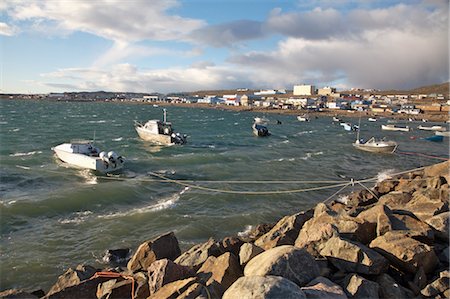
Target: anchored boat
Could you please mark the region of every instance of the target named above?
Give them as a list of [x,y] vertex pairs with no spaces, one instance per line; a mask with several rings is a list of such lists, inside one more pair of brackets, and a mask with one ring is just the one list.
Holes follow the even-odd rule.
[[163,109],[163,121],[157,120],[150,120],[143,124],[135,121],[135,129],[140,137],[142,139],[153,143],[159,145],[165,145],[170,146],[176,144],[185,144],[187,141],[187,135],[174,132],[171,123],[166,121],[166,109]]
[[425,126],[419,125],[417,128],[420,130],[434,131],[445,132],[446,130],[446,128],[445,127],[436,125],[437,126]]
[[383,130],[394,131],[400,131],[409,132],[410,130],[409,126],[403,127],[392,125],[381,125],[381,129]]
[[120,156],[113,151],[105,152],[106,151],[101,151],[93,145],[90,141],[80,140],[76,140],[69,143],[63,143],[52,148],[58,158],[71,166],[78,168],[89,169],[97,171],[101,173],[107,173],[114,172],[123,168],[124,162],[124,158]]
[[265,137],[270,135],[270,133],[267,127],[261,124],[259,124],[255,122],[252,126],[253,131],[254,135],[258,136],[259,137]]
[[367,141],[363,141],[359,139],[356,140],[353,144],[354,147],[358,149],[370,152],[383,153],[393,153],[399,145],[394,141],[376,140],[374,136]]

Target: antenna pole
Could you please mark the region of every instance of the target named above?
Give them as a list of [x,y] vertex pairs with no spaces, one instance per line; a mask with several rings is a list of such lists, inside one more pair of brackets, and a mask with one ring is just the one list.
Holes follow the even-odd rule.
[[163,112],[163,122],[166,123],[166,110],[164,107]]

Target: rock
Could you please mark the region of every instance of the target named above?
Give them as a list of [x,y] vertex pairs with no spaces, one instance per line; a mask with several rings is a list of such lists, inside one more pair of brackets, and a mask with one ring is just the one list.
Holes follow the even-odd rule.
[[239,258],[240,264],[241,266],[245,266],[252,258],[261,253],[265,250],[251,243],[245,243],[240,247]]
[[127,268],[131,271],[138,271],[140,270],[147,271],[147,269],[154,261],[165,258],[173,260],[179,256],[181,252],[179,246],[178,241],[175,236],[173,232],[172,232],[159,236],[157,238],[145,242],[140,245],[135,253],[128,263]]
[[319,268],[316,262],[310,254],[306,250],[297,248],[290,245],[283,245],[268,250],[256,256],[245,266],[244,273],[245,276],[261,276],[272,275],[284,277],[294,282],[299,286],[303,286],[319,275]]
[[394,180],[384,180],[382,181],[377,183],[374,189],[378,192],[379,197],[385,194],[395,190],[395,188],[398,184],[398,181]]
[[406,204],[410,201],[412,197],[411,193],[404,192],[400,191],[393,191],[391,192],[386,194],[379,198],[378,204],[384,205],[388,207],[388,208],[392,210],[397,209],[403,209]]
[[219,248],[214,239],[210,238],[207,242],[200,244],[194,246],[186,252],[179,256],[174,262],[180,265],[192,267],[196,270],[206,261],[209,256],[218,256],[222,254]]
[[389,207],[383,204],[379,204],[367,210],[360,213],[357,218],[376,225],[375,233],[368,237],[369,241],[366,244],[370,243],[376,236],[382,235],[388,231],[392,230],[392,226],[391,221],[392,212]]
[[450,182],[448,178],[449,176],[450,161],[448,159],[448,161],[436,164],[429,166],[424,169],[424,176],[427,177],[437,177],[441,176],[442,177],[447,178],[447,182]]
[[34,299],[41,298],[37,296],[29,293],[22,290],[14,289],[10,289],[8,290],[0,291],[0,298],[9,299]]
[[[167,284],[163,286],[156,292],[150,295],[147,299],[173,298],[186,298],[187,293],[191,295],[190,299],[191,298],[196,298],[200,293],[201,286],[202,285],[198,284],[198,280],[196,277],[193,277],[182,280],[178,280]],[[192,296],[194,292],[197,295]]]
[[347,205],[354,207],[363,207],[371,205],[377,202],[377,197],[378,195],[376,190],[371,190],[371,192],[365,189],[364,189],[357,192],[354,192],[349,195],[349,198],[347,202]]
[[448,246],[438,255],[439,261],[447,265],[449,264],[449,256],[450,250]]
[[374,282],[356,274],[349,274],[344,280],[344,286],[345,290],[351,298],[357,299],[368,298],[372,298],[374,299],[379,298],[379,287],[378,283]]
[[214,281],[218,282],[223,288],[225,290],[233,284],[239,277],[243,276],[242,270],[240,266],[239,262],[236,256],[229,252],[227,252],[217,258],[213,256],[208,258],[197,272],[197,276],[203,279],[206,283],[208,285]]
[[422,266],[426,273],[429,273],[437,266],[438,260],[436,255],[431,247],[412,238],[402,232],[388,232],[377,238],[370,243],[370,248],[373,248],[385,257],[394,265],[400,269],[407,272],[414,273]]
[[247,298],[270,299],[305,299],[307,298],[304,293],[296,284],[285,278],[277,276],[249,276],[247,277],[241,277],[226,290],[222,298],[225,299]]
[[150,294],[148,276],[143,272],[140,272],[133,274],[133,276],[135,283],[135,292],[134,290],[135,295],[135,299],[146,299]]
[[325,243],[324,247],[320,252],[321,255],[325,257],[335,266],[339,269],[348,272],[354,272],[364,274],[373,274],[377,275],[386,271],[388,266],[387,260],[380,254],[362,244],[344,239],[340,237],[333,237]]
[[314,229],[310,229],[306,228],[301,230],[299,235],[295,242],[295,246],[300,248],[304,248],[306,250],[312,255],[316,257],[320,255],[320,251],[323,247],[326,242],[331,238],[339,235],[337,228],[329,223],[322,223],[314,226]]
[[320,276],[312,280],[307,286],[300,288],[305,294],[308,299],[315,299],[313,298],[322,299],[348,299],[342,288],[328,279]]
[[432,227],[436,230],[436,237],[437,237],[447,242],[449,241],[449,224],[450,212],[446,211],[448,212],[441,213],[430,218],[426,220],[426,223]]
[[413,283],[419,291],[425,287],[427,283],[427,279],[426,274],[423,268],[424,267],[419,267],[419,268],[413,279]]
[[432,297],[445,292],[445,291],[449,289],[450,275],[448,270],[447,270],[440,273],[440,277],[439,277],[422,289],[421,292],[422,295],[428,297]]
[[416,176],[415,178],[411,179],[407,179],[403,178],[399,179],[399,182],[395,189],[397,191],[399,191],[412,194],[414,191],[424,189],[422,188],[426,187],[426,183],[421,176]]
[[234,254],[235,256],[239,256],[240,247],[244,244],[244,241],[236,237],[226,237],[218,243],[219,250],[224,253],[226,252],[230,252]]
[[448,203],[444,202],[440,195],[439,190],[433,189],[425,189],[414,192],[411,201],[405,205],[404,209],[412,212],[417,217],[421,220],[426,222],[430,218],[438,214],[448,211]]
[[392,225],[392,231],[407,231],[408,235],[409,236],[418,240],[420,239],[428,243],[432,243],[434,240],[434,231],[430,227],[430,226],[414,217],[407,215],[402,215],[394,214],[390,217]]
[[385,273],[378,276],[377,281],[379,285],[379,294],[380,298],[390,299],[393,298],[412,298],[413,294],[409,293],[406,289],[397,283],[392,277]]
[[253,242],[260,237],[268,232],[273,228],[275,224],[269,224],[265,223],[267,224],[260,224],[255,227],[248,232],[246,233],[242,233],[238,234],[244,242]]
[[112,279],[108,277],[102,277],[92,278],[84,280],[77,284],[63,288],[57,292],[49,293],[43,299],[50,299],[71,298],[96,298],[97,288],[98,285]]
[[107,263],[113,267],[121,266],[126,267],[127,263],[131,256],[131,250],[128,248],[124,249],[111,249],[106,251],[104,257],[103,255],[103,260],[106,264]]
[[168,259],[163,259],[153,262],[148,269],[148,278],[149,288],[150,294],[153,294],[166,284],[175,281],[185,279],[191,276],[195,276],[195,272],[190,269],[189,267],[178,265]]
[[78,265],[75,270],[69,268],[65,273],[58,277],[57,281],[50,289],[47,293],[47,296],[57,293],[63,290],[63,289],[77,285],[81,282],[92,277],[97,271],[95,268],[87,265]]
[[96,294],[97,298],[132,298],[132,286],[133,280],[111,279],[98,285]]
[[311,211],[296,214],[282,218],[270,231],[259,238],[255,241],[255,245],[260,247],[266,250],[277,246],[284,245],[294,245],[296,239],[303,225],[307,220],[311,219],[313,215]]

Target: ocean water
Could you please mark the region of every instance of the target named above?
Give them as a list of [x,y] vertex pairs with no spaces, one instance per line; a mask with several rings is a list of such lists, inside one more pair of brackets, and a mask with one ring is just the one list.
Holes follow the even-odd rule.
[[[139,139],[133,127],[133,120],[162,119],[162,108],[140,104],[106,103],[52,102],[1,100],[0,105],[0,289],[19,288],[47,290],[66,269],[82,263],[103,267],[102,258],[106,249],[129,248],[136,249],[141,242],[169,231],[174,232],[183,250],[210,237],[217,238],[244,233],[257,224],[276,221],[283,216],[305,210],[330,197],[342,187],[325,187],[355,180],[369,178],[437,163],[449,154],[448,138],[441,143],[428,142],[419,138],[433,135],[427,131],[397,132],[381,131],[380,125],[387,122],[385,118],[374,123],[361,119],[361,137],[384,136],[399,143],[398,153],[391,155],[375,154],[355,150],[351,144],[356,138],[355,133],[346,131],[328,117],[320,117],[309,122],[298,122],[295,116],[167,106],[168,119],[177,131],[188,135],[188,144],[183,146],[163,147],[153,146]],[[96,146],[103,150],[113,150],[126,158],[125,169],[114,177],[99,176],[89,171],[69,168],[54,157],[51,147],[75,139],[94,139]],[[266,138],[255,137],[250,129],[255,116],[268,118],[271,136]],[[356,186],[348,186],[341,194],[350,193]],[[153,175],[154,173],[179,183],[169,182]],[[356,124],[359,119],[345,119]],[[421,123],[408,123],[414,128]]]

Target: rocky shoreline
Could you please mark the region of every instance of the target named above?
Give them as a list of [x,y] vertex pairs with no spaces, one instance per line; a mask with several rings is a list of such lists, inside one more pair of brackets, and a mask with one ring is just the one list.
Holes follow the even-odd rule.
[[231,236],[218,241],[211,239],[182,253],[175,235],[171,232],[144,242],[132,254],[127,250],[109,250],[108,254],[111,265],[105,269],[99,269],[86,265],[80,265],[63,273],[47,292],[41,291],[7,290],[0,293],[0,298],[210,298],[438,298],[450,298],[449,245],[449,203],[450,161],[441,163],[389,178],[369,189],[351,193],[343,200],[317,204],[314,208],[284,217],[274,224],[263,224],[256,227],[244,237]]

